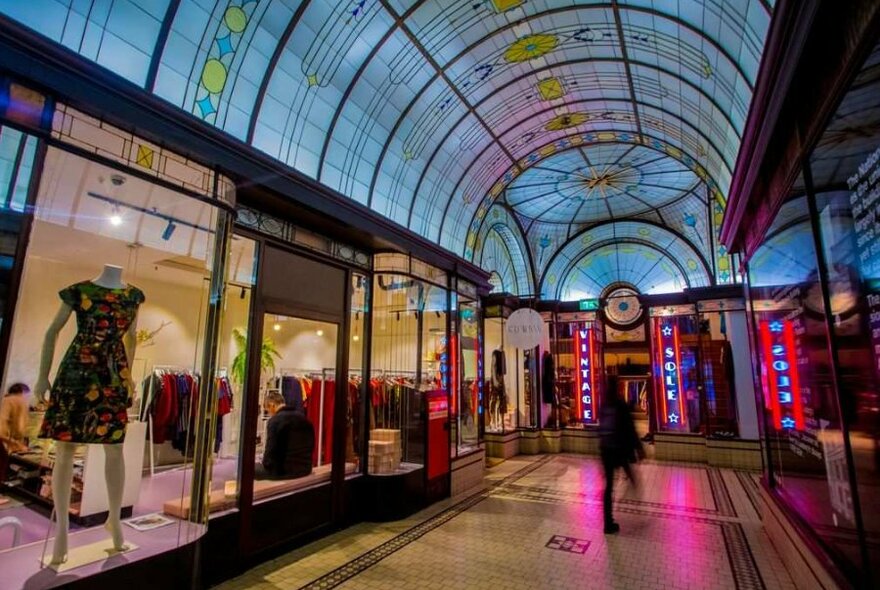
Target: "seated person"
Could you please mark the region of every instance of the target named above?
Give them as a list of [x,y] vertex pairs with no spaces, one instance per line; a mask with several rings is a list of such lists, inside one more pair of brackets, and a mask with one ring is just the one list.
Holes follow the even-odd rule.
[[28,405],[27,396],[30,391],[27,385],[20,383],[15,383],[9,389],[7,393],[0,401],[0,442],[9,454],[26,451],[28,447],[26,436],[26,432],[28,412]]
[[262,463],[256,467],[255,479],[292,479],[309,475],[312,470],[312,458],[315,442],[314,428],[303,413],[301,400],[293,399],[294,405],[285,405],[283,396],[278,391],[269,391],[266,397],[265,406],[270,415],[266,431],[266,443]]

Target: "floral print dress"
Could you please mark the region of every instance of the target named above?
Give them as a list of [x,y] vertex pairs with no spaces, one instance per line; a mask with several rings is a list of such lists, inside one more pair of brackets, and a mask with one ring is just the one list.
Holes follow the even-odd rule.
[[124,442],[127,420],[127,409],[131,403],[128,387],[130,372],[123,339],[136,317],[139,305],[145,300],[144,293],[131,285],[116,289],[104,287],[91,282],[81,282],[61,290],[59,295],[63,302],[71,307],[76,315],[77,333],[62,361],[51,389],[50,399],[41,428],[40,437],[76,443],[115,444]]

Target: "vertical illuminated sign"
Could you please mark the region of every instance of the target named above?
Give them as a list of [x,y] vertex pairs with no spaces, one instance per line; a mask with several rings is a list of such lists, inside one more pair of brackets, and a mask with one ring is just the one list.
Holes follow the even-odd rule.
[[675,427],[686,424],[686,413],[684,409],[682,396],[681,359],[678,324],[673,320],[664,321],[659,320],[657,324],[657,343],[658,367],[662,385],[661,389],[662,397],[662,416],[668,426]]
[[762,321],[760,325],[761,338],[764,360],[764,374],[769,392],[771,414],[774,428],[804,430],[805,426],[797,364],[794,328],[790,320]]
[[578,324],[575,329],[576,363],[577,361],[576,380],[577,393],[576,400],[577,415],[583,423],[594,423],[596,414],[594,351],[594,336],[592,328],[587,324]]

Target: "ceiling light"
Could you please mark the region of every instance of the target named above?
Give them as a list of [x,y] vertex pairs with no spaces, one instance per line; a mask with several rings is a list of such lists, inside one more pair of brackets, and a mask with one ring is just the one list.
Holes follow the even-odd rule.
[[281,324],[279,323],[275,323],[273,326],[273,330],[276,331],[280,331],[281,329]]
[[355,334],[354,336],[353,334],[353,341],[358,342],[360,339],[359,335]]
[[319,337],[324,335],[324,331],[321,329],[319,329],[315,331],[318,337],[319,335]]
[[122,224],[122,218],[118,204],[113,206],[112,212],[108,219],[111,225],[118,226]]

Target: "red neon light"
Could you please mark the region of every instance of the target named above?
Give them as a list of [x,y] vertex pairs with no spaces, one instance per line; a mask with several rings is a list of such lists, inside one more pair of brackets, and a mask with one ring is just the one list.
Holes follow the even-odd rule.
[[663,350],[661,329],[662,320],[658,318],[655,324],[657,336],[657,347],[658,363],[660,370],[661,381],[660,379],[661,386],[659,389],[661,392],[661,397],[663,401],[663,422],[666,423],[668,419],[667,397],[664,374]]
[[576,367],[576,393],[574,397],[576,398],[576,409],[579,422],[583,419],[583,381],[581,365],[582,355],[582,347],[583,343],[581,339],[581,330],[578,324],[574,324],[575,333]]
[[789,363],[789,368],[794,418],[797,430],[804,430],[805,426],[797,366],[797,360],[795,346],[794,329],[792,324],[789,320],[785,320],[784,325],[784,337]]
[[681,365],[678,326],[677,328],[677,323],[672,325],[673,333],[674,348],[676,363],[678,398],[679,413],[682,426],[686,424],[686,414],[682,399],[683,383],[681,373]]
[[450,365],[450,380],[449,389],[451,393],[452,403],[452,414],[457,416],[458,408],[458,399],[460,386],[457,373],[459,349],[458,350],[456,334],[452,334],[449,340],[449,344],[447,352]]
[[591,392],[590,396],[591,402],[591,421],[595,421],[596,411],[596,395],[597,393],[595,379],[596,375],[595,372],[596,366],[593,354],[593,347],[594,333],[591,326],[588,330],[590,370],[590,380]]
[[779,428],[781,424],[781,410],[778,395],[778,381],[776,371],[773,367],[772,342],[769,327],[769,322],[765,321],[761,323],[761,330],[762,346],[764,350],[764,363],[770,390],[770,402],[774,428]]

